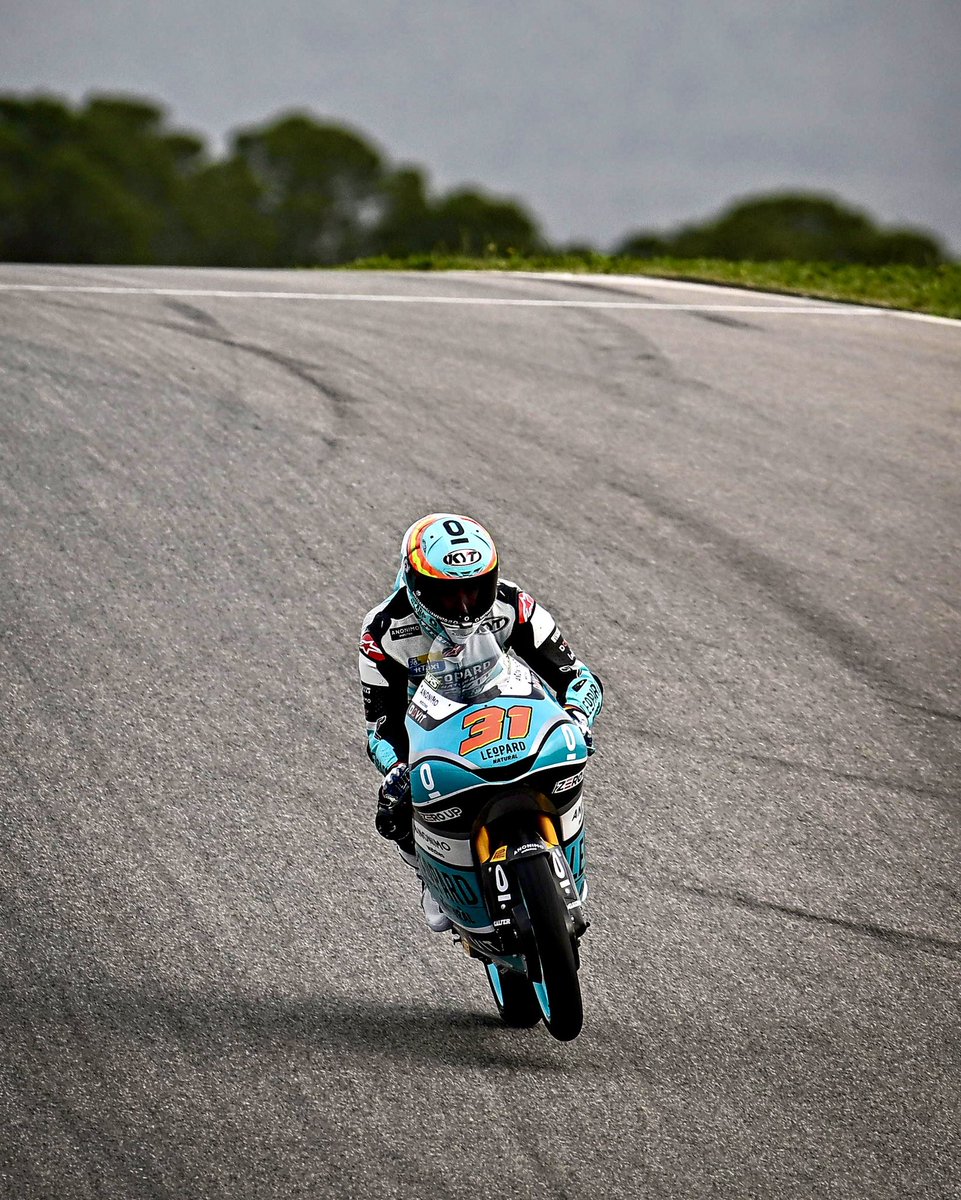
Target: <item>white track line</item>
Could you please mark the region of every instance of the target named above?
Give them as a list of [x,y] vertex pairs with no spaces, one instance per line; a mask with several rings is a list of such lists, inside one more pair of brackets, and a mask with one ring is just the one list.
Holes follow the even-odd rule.
[[333,293],[185,288],[149,288],[125,286],[20,284],[0,283],[0,292],[117,295],[165,296],[199,298],[294,300],[317,302],[343,302],[456,305],[464,306],[629,309],[668,311],[717,311],[751,313],[773,313],[858,316],[882,314],[888,310],[846,306],[834,303],[826,305],[817,303],[764,305],[748,304],[707,304],[664,303],[645,301],[588,300],[580,299],[563,300],[508,297],[461,297],[355,293]]
[[[512,276],[529,279],[552,280],[560,282],[587,282],[611,286],[618,284],[647,288],[683,291],[707,291],[734,296],[757,296],[767,298],[769,303],[780,302],[787,305],[795,304],[803,298],[797,294],[766,292],[762,289],[702,282],[635,275],[600,274],[565,272],[484,272],[489,277],[508,278]],[[906,310],[846,303],[840,300],[832,301],[810,297],[810,303],[841,305],[849,308],[866,309],[873,315],[883,315],[958,327],[961,320]],[[464,278],[479,273],[466,271],[444,273]]]
[[[379,303],[506,307],[745,313],[777,315],[878,316],[902,318],[959,327],[959,320],[901,310],[848,304],[841,301],[795,300],[780,296],[775,303],[758,304],[734,303],[676,303],[635,300],[538,299],[514,297],[466,297],[357,293],[327,293],[299,291],[186,288],[153,288],[129,286],[0,283],[0,293],[46,293],[230,299],[290,300],[335,303]],[[710,290],[739,295],[765,295],[760,293],[714,285],[650,279],[643,277],[601,276],[608,283],[613,278],[641,286],[665,286],[696,290]],[[546,279],[552,277],[518,272],[507,276]],[[583,280],[584,276],[571,275],[570,279]]]

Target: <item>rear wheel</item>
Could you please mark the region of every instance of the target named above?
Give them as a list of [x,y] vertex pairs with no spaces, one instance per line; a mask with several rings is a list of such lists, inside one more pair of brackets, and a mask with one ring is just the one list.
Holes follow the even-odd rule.
[[486,966],[488,982],[500,1015],[506,1025],[516,1028],[526,1028],[536,1025],[542,1018],[541,1007],[531,982],[523,975],[489,962]]
[[571,927],[565,903],[558,888],[550,858],[547,854],[519,860],[515,866],[517,880],[524,899],[531,928],[532,952],[537,961],[530,963],[532,976],[539,965],[540,979],[530,983],[548,1029],[555,1038],[565,1041],[575,1038],[583,1026],[583,1010],[577,970],[577,962]]

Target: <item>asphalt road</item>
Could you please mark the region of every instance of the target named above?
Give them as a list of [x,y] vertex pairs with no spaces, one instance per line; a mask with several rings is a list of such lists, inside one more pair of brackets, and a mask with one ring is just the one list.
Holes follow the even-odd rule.
[[[622,1197],[933,1198],[961,1196],[961,891],[961,326],[738,292],[617,279],[108,270],[0,267],[0,921],[0,1195],[7,1197]],[[479,516],[498,536],[505,573],[538,596],[607,685],[588,810],[593,925],[583,951],[586,1029],[574,1044],[497,1025],[480,968],[421,925],[412,879],[372,829],[374,774],[364,756],[355,660],[361,615],[390,588],[403,529],[422,512],[449,507]]]

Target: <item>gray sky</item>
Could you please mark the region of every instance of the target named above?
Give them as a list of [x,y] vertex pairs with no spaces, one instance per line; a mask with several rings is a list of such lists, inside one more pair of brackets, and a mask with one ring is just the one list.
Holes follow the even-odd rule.
[[437,188],[471,181],[526,201],[554,240],[586,239],[604,247],[636,228],[664,228],[710,215],[737,195],[779,188],[828,189],[881,220],[926,226],[961,254],[961,0],[592,0],[351,0],[1,0],[0,91],[53,90],[77,101],[90,89],[131,91],[166,102],[175,124],[206,134],[216,148],[231,129],[297,106],[356,126],[394,160],[422,165]]

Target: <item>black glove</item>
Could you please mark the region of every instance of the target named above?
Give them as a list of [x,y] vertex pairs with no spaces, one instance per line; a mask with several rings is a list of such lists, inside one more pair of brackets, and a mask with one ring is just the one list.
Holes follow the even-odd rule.
[[594,755],[595,750],[593,733],[587,715],[579,708],[571,707],[566,710],[571,718],[577,725],[584,739],[586,745],[588,756]]
[[388,840],[402,841],[410,834],[412,811],[409,774],[409,766],[405,763],[398,763],[385,775],[378,794],[378,803],[375,821],[377,832]]

